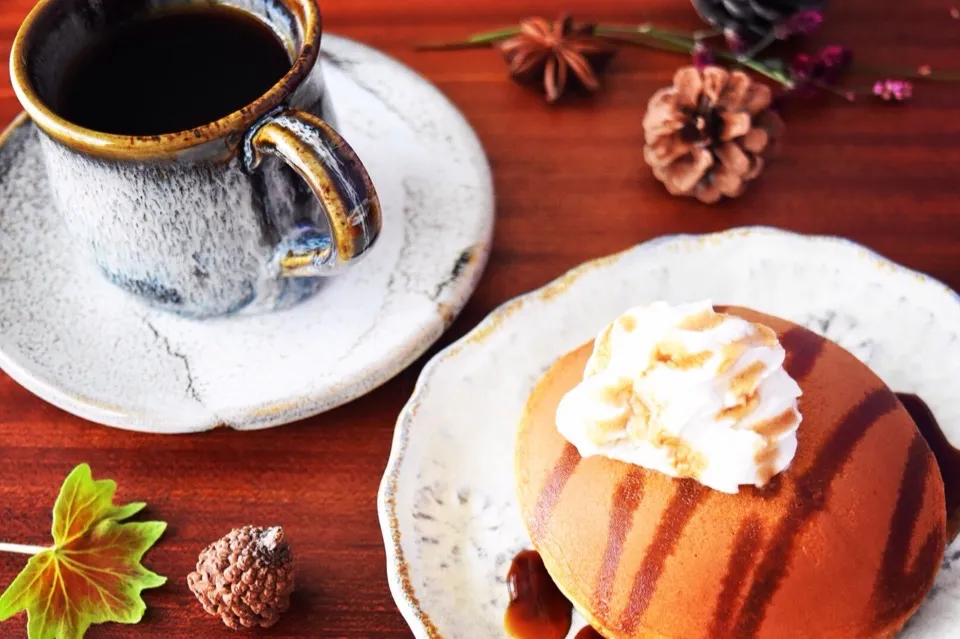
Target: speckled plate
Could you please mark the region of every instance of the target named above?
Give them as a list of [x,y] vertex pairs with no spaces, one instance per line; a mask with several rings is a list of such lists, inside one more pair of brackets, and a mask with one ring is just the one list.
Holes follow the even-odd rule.
[[163,433],[202,431],[222,424],[241,429],[264,428],[304,418],[361,396],[408,366],[442,334],[472,293],[487,259],[494,218],[492,181],[486,157],[471,127],[439,91],[408,68],[364,45],[339,37],[325,35],[323,65],[340,131],[367,165],[382,201],[384,225],[380,240],[368,258],[347,273],[330,279],[315,297],[293,309],[272,314],[195,322],[149,309],[110,284],[75,254],[50,201],[35,126],[22,116],[0,138],[0,368],[41,398],[89,420],[130,429]]
[[[417,637],[481,639],[503,636],[502,617],[508,600],[504,577],[514,553],[530,546],[515,497],[512,467],[515,432],[528,393],[555,358],[594,336],[603,325],[632,305],[663,299],[674,303],[702,299],[747,306],[798,322],[838,342],[870,366],[895,390],[917,393],[928,402],[955,445],[960,444],[960,298],[943,284],[890,262],[844,239],[801,236],[765,228],[748,228],[714,235],[665,237],[579,267],[544,288],[514,300],[494,312],[471,333],[436,356],[423,371],[415,393],[399,417],[392,453],[379,496],[379,511],[387,550],[390,585],[399,607]],[[932,594],[904,630],[904,637],[960,638],[960,561],[960,541],[949,548]]]

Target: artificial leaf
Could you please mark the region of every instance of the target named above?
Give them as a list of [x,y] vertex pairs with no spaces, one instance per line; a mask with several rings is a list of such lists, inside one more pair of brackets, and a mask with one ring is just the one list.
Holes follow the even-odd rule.
[[117,484],[108,480],[94,481],[89,466],[82,464],[74,469],[64,482],[54,508],[52,531],[54,546],[32,557],[26,567],[0,597],[0,622],[24,610],[28,611],[28,639],[81,639],[91,624],[107,622],[139,623],[146,608],[140,594],[143,589],[157,587],[165,583],[166,579],[143,567],[140,562],[144,554],[164,532],[166,524],[162,522],[120,523],[145,507],[141,502],[118,507],[112,503]]

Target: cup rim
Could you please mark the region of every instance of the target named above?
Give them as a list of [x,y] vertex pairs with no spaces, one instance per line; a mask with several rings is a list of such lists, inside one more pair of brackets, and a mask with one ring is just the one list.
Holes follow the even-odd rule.
[[34,39],[43,35],[37,32],[38,25],[53,12],[68,10],[72,0],[40,0],[21,24],[13,42],[10,61],[11,82],[16,96],[33,122],[50,137],[75,150],[88,155],[115,160],[143,160],[172,158],[189,149],[235,134],[238,142],[251,126],[278,107],[295,91],[318,62],[322,30],[321,16],[316,0],[280,0],[300,22],[303,33],[303,43],[290,70],[262,96],[248,105],[213,122],[183,131],[147,136],[138,136],[111,134],[81,127],[57,115],[38,95],[30,79],[27,52]]

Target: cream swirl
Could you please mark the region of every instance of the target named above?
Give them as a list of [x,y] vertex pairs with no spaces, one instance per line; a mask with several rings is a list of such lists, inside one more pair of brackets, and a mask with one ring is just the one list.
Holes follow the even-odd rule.
[[663,472],[674,477],[692,477],[710,488],[736,494],[740,485],[762,486],[791,463],[797,448],[796,430],[802,420],[796,404],[802,390],[783,368],[785,352],[772,329],[728,314],[716,313],[709,301],[675,306],[660,302],[628,311],[600,332],[584,372],[583,381],[565,395],[558,407],[556,421],[559,432],[585,457],[600,455]]

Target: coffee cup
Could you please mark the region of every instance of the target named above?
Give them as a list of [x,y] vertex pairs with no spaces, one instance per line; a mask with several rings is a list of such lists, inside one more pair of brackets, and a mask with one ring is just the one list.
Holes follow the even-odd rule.
[[[370,252],[381,230],[380,203],[363,164],[337,130],[320,68],[321,16],[314,0],[72,0],[41,0],[24,22],[12,46],[11,73],[14,91],[37,127],[52,196],[76,246],[115,284],[154,307],[195,318],[274,310],[290,306],[316,293],[325,277],[341,273]],[[268,44],[258,51],[263,34],[274,37],[288,63],[269,77]],[[256,39],[242,30],[261,30]]]

